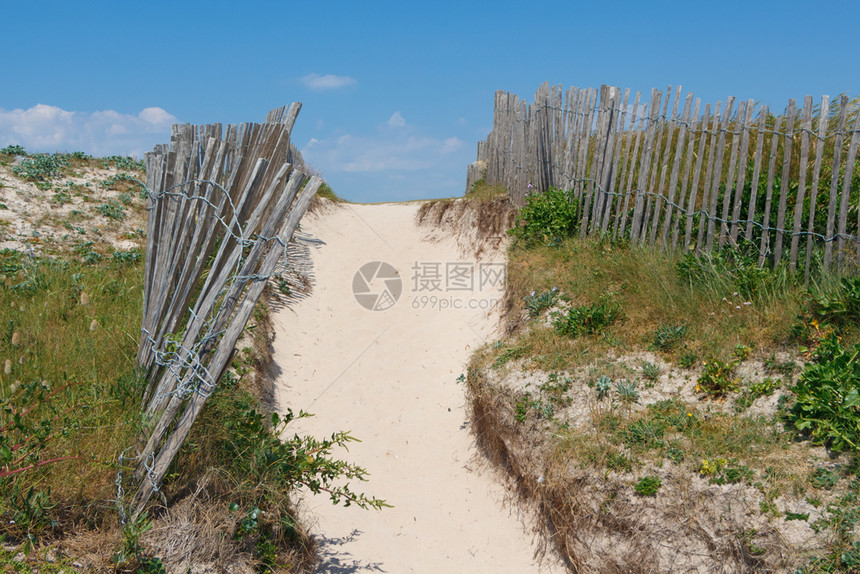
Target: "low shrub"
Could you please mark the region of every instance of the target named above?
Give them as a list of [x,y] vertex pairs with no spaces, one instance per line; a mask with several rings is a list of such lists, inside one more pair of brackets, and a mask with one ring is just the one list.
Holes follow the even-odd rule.
[[615,304],[603,303],[577,306],[571,308],[565,313],[557,313],[552,324],[558,334],[573,337],[595,334],[604,330],[622,316],[620,310]]
[[544,311],[550,308],[556,304],[559,298],[558,290],[555,287],[551,289],[539,294],[534,291],[529,295],[525,297],[525,307],[528,313],[531,318],[536,318]]
[[36,154],[31,156],[12,168],[13,173],[20,178],[35,182],[44,182],[61,175],[63,168],[68,167],[69,163],[65,158],[57,154],[52,155],[46,154]]
[[520,209],[514,226],[509,232],[518,242],[522,242],[526,247],[532,247],[540,244],[553,246],[559,244],[565,239],[573,236],[576,231],[578,222],[578,201],[573,196],[571,192],[555,188],[551,188],[544,192],[528,195],[526,199],[526,205]]
[[644,476],[634,487],[635,492],[641,496],[655,496],[662,485],[662,482],[660,478],[655,476]]
[[834,335],[821,345],[793,388],[795,402],[788,415],[789,420],[797,430],[810,437],[816,443],[825,444],[835,451],[860,450],[860,361],[860,342],[847,350]]
[[697,381],[696,390],[707,394],[714,397],[721,397],[732,391],[736,391],[738,387],[738,382],[734,375],[737,365],[735,362],[724,362],[718,359],[712,359],[703,363],[704,367],[703,372]]

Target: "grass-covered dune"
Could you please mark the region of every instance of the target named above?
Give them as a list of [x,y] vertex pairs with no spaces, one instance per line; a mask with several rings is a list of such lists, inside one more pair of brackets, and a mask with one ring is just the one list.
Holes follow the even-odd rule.
[[[145,515],[134,521],[127,510],[134,488],[135,448],[148,421],[140,410],[147,375],[134,368],[140,334],[147,196],[143,163],[126,158],[92,158],[84,154],[30,154],[16,145],[0,150],[0,425],[0,565],[19,572],[97,572],[232,571],[237,572],[306,571],[314,560],[313,543],[296,518],[292,498],[298,488],[329,491],[343,503],[375,506],[383,503],[331,485],[343,476],[361,477],[362,469],[331,458],[332,451],[352,439],[344,432],[325,441],[287,435],[293,415],[272,416],[264,403],[270,347],[267,307],[261,303],[238,345],[233,363],[212,395]],[[291,290],[290,278],[280,277],[272,283],[274,293]]]
[[487,453],[515,477],[521,495],[537,503],[548,536],[577,572],[768,571],[851,572],[860,567],[858,448],[860,444],[860,335],[860,278],[818,275],[808,284],[785,268],[759,269],[756,252],[748,253],[743,245],[710,255],[667,253],[632,246],[624,241],[578,239],[574,202],[565,191],[554,190],[530,197],[518,216],[509,255],[506,336],[476,352],[468,371],[467,384],[476,432]]

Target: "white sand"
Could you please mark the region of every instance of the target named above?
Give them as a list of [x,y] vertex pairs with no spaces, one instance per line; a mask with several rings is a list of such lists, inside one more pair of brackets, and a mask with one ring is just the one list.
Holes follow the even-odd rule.
[[[319,523],[312,529],[320,544],[321,560],[317,572],[478,573],[562,572],[549,556],[540,562],[535,559],[535,537],[515,508],[505,502],[507,493],[493,472],[482,467],[469,427],[463,386],[456,382],[473,350],[493,337],[498,321],[497,313],[481,309],[441,309],[437,297],[451,305],[485,307],[501,297],[502,284],[479,286],[479,263],[460,254],[452,237],[427,241],[428,231],[413,224],[418,204],[388,204],[380,205],[350,205],[319,216],[308,214],[302,224],[303,230],[323,242],[311,250],[314,278],[313,295],[276,313],[275,360],[280,371],[275,396],[279,409],[304,409],[317,415],[298,424],[291,430],[323,437],[345,429],[363,441],[338,454],[368,469],[370,482],[352,485],[395,506],[378,511],[334,506],[326,495],[308,496],[304,504]],[[364,263],[377,260],[389,263],[401,273],[402,293],[394,307],[373,312],[361,306],[353,295],[353,276]],[[472,290],[456,291],[449,287],[469,287],[455,282],[446,286],[446,263],[463,262],[476,273]],[[422,265],[417,278],[430,281],[433,269],[440,270],[441,291],[416,290],[414,264]],[[371,293],[381,292],[382,282],[371,284]],[[496,253],[495,263],[503,262],[503,253]]]

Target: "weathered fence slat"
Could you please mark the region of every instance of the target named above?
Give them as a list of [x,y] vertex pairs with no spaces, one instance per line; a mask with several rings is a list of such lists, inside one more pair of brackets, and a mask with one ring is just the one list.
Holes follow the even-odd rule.
[[753,113],[754,101],[750,98],[746,103],[744,118],[742,128],[743,133],[737,173],[738,173],[734,203],[731,218],[731,228],[729,238],[731,245],[736,246],[739,230],[742,201],[746,180],[748,152],[749,151],[750,129]]
[[[678,204],[682,208],[678,210],[673,231],[672,248],[676,248],[678,244],[681,222],[683,218],[684,214],[683,206],[687,195],[689,179],[692,171],[693,157],[695,145],[695,133],[698,123],[700,104],[700,99],[696,98],[693,112],[692,121],[686,155],[681,191],[678,200]],[[692,211],[692,207],[688,207],[687,211]],[[690,196],[692,197],[692,188]]]
[[[704,114],[701,122],[701,126],[698,151],[688,203],[684,248],[687,251],[690,247],[693,221],[697,202],[700,176],[708,137],[707,128],[710,117],[710,104],[706,104]],[[698,228],[702,229],[701,222]]]
[[652,88],[652,95],[649,107],[648,124],[646,130],[646,138],[642,161],[641,162],[634,209],[633,222],[631,226],[631,239],[634,245],[640,242],[642,232],[647,187],[652,158],[654,154],[654,142],[659,118],[658,114],[662,98],[662,93]]
[[747,210],[747,218],[745,232],[745,238],[751,242],[753,239],[753,226],[757,202],[758,186],[760,178],[762,157],[766,122],[768,115],[768,109],[766,105],[760,109],[757,129],[756,146],[753,175],[751,183],[751,193],[749,203]]
[[796,106],[795,99],[790,99],[786,119],[786,130],[784,134],[784,148],[783,165],[781,179],[779,203],[776,227],[776,236],[774,248],[774,267],[778,266],[782,257],[785,216],[788,195],[792,145],[793,141]]
[[823,95],[819,111],[818,129],[810,199],[810,216],[808,221],[806,254],[804,272],[804,283],[808,283],[809,277],[813,244],[813,236],[817,203],[818,188],[820,181],[820,175],[822,163],[824,144],[829,116],[829,96]]
[[700,217],[696,247],[697,252],[704,251],[705,230],[709,227],[713,220],[708,217],[708,214],[713,214],[711,207],[711,184],[715,166],[715,157],[717,146],[717,141],[721,119],[721,102],[718,101],[715,108],[715,112],[712,121],[709,140],[707,166],[705,178],[703,184],[703,195],[700,212]]
[[[636,133],[628,135],[628,150],[630,137],[635,140],[634,149],[629,159],[625,159],[626,170],[628,173],[625,187],[623,189],[624,194],[620,225],[620,236],[625,234],[628,215],[628,209],[636,167],[636,159],[638,155],[640,140],[643,131],[644,119],[647,113],[647,105],[644,105],[640,116],[639,105],[641,92],[637,92],[634,104],[634,114],[631,123],[631,130]],[[639,127],[635,128],[638,115]]]
[[[799,167],[799,178],[794,217],[794,221],[789,258],[789,264],[792,271],[796,269],[802,222],[808,167],[810,135],[812,128],[812,110],[813,104],[811,96],[806,96],[804,100],[801,133],[801,155]],[[810,212],[810,217],[814,218],[814,212]]]
[[831,263],[833,244],[839,181],[839,170],[844,133],[847,115],[847,107],[848,99],[847,95],[843,95],[840,100],[839,109],[839,117],[838,121],[834,147],[833,164],[830,186],[830,194],[828,210],[824,263],[825,271],[829,271]]
[[[674,208],[676,192],[679,178],[679,173],[690,117],[693,95],[690,91],[686,97],[681,119],[679,132],[676,143],[676,151],[671,173],[670,181],[668,191],[666,215],[663,228],[662,245],[664,250],[668,249],[669,245],[669,232],[671,223],[674,217],[680,216],[680,213]],[[678,95],[680,95],[680,86],[678,86]],[[677,109],[677,94],[675,107]]]
[[725,141],[732,115],[735,98],[730,96],[727,99],[719,131],[715,164],[710,195],[709,213],[707,230],[706,251],[710,252],[712,249],[715,235],[715,231],[717,207],[719,196],[719,187],[723,166],[723,157],[725,149]]

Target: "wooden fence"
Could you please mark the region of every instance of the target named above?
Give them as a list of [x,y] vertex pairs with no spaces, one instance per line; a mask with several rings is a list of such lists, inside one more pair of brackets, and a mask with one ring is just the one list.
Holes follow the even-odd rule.
[[581,235],[609,234],[613,237],[628,237],[632,243],[709,252],[725,245],[748,241],[759,251],[759,265],[777,265],[786,260],[794,270],[800,260],[808,277],[811,264],[843,267],[860,262],[860,244],[857,239],[860,222],[860,168],[857,155],[860,138],[860,103],[843,95],[833,102],[825,95],[817,105],[809,95],[799,108],[793,99],[781,115],[774,115],[768,107],[730,97],[712,107],[689,93],[682,99],[680,86],[663,92],[653,89],[647,102],[640,94],[609,86],[593,89],[570,88],[565,94],[560,86],[542,85],[532,105],[508,92],[496,92],[493,131],[478,146],[478,161],[469,168],[467,190],[482,176],[491,184],[504,184],[516,205],[524,205],[527,195],[555,187],[570,191],[578,203]]
[[268,281],[284,258],[287,245],[321,182],[293,168],[290,161],[296,153],[290,144],[290,132],[301,105],[271,111],[265,124],[219,125],[174,125],[170,145],[160,145],[146,155],[147,185],[150,201],[147,234],[142,332],[136,364],[149,374],[143,402],[145,418],[153,421],[140,440],[136,473],[138,488],[133,503],[134,513],[139,513],[158,486],[206,400],[230,362],[237,342]]

